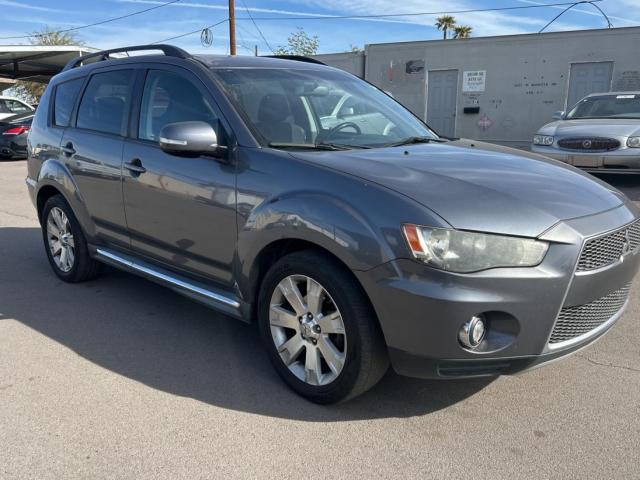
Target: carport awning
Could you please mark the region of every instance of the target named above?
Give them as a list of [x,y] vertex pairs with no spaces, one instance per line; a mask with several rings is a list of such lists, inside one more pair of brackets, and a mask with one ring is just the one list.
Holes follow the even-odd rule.
[[60,72],[70,59],[95,51],[95,49],[76,46],[44,46],[18,45],[16,46],[0,46],[0,78],[21,79],[39,82],[48,82],[52,76]]

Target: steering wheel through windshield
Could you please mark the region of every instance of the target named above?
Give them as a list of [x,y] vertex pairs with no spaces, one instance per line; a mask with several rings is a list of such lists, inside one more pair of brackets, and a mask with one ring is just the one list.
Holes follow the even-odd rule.
[[361,135],[362,133],[361,129],[356,123],[352,122],[343,122],[333,127],[323,136],[323,140],[325,141],[329,139],[337,133],[347,128],[352,128],[355,132],[356,135]]

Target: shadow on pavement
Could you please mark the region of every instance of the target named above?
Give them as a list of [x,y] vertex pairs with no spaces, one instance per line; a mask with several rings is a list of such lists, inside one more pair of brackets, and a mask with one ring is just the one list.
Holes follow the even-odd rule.
[[35,228],[0,228],[0,296],[0,320],[12,318],[64,345],[89,361],[114,372],[168,393],[192,398],[216,406],[263,415],[310,421],[337,421],[425,415],[456,403],[472,395],[490,383],[490,379],[458,381],[426,381],[401,377],[390,371],[378,386],[363,396],[341,405],[322,407],[307,402],[288,390],[272,368],[261,346],[256,328],[228,318],[195,303],[165,288],[129,274],[108,270],[99,278],[88,283],[71,285],[59,281],[50,270],[43,249],[40,231]]

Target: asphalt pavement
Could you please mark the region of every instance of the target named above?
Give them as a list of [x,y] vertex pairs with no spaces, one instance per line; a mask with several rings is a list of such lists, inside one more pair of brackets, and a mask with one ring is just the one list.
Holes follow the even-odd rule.
[[[261,348],[256,329],[222,316],[147,280],[111,270],[92,282],[70,285],[57,280],[47,262],[35,213],[25,188],[26,162],[0,162],[0,479],[69,479],[332,478],[508,479],[640,479],[640,281],[634,282],[629,309],[615,327],[598,343],[561,362],[514,377],[501,377],[495,380],[425,381],[400,377],[391,372],[372,391],[346,404],[320,407],[294,396],[277,377]],[[633,199],[640,202],[640,176],[601,177],[623,189]]]

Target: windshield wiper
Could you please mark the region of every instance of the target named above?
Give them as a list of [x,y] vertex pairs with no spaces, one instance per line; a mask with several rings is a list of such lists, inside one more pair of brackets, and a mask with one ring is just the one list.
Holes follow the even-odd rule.
[[335,151],[339,151],[352,149],[357,148],[369,148],[371,147],[352,145],[347,145],[330,143],[326,143],[322,142],[314,144],[295,143],[281,142],[272,142],[268,144],[269,147],[281,149],[309,149],[314,150]]
[[322,142],[320,142],[315,145],[324,146],[328,146],[335,147],[342,150],[355,149],[369,149],[373,147],[363,145],[341,144]]
[[432,143],[430,142],[440,143],[444,142],[444,140],[436,138],[420,136],[413,136],[394,143],[385,144],[384,147],[393,147],[413,144],[426,143]]

